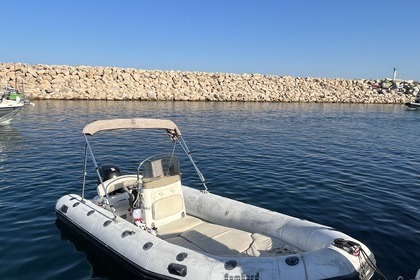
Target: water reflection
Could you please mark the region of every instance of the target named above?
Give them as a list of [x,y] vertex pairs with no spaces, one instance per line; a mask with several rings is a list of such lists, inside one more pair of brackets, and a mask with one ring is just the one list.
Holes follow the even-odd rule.
[[[61,240],[65,241],[67,240],[71,242],[74,246],[76,250],[85,254],[86,254],[86,258],[92,267],[91,276],[92,278],[97,279],[120,280],[122,275],[125,280],[132,280],[136,279],[147,280],[154,280],[151,278],[147,278],[142,275],[135,275],[118,263],[115,260],[93,245],[94,243],[90,242],[84,237],[83,237],[77,233],[71,228],[64,224],[61,220],[57,219],[55,223],[56,227],[60,231],[61,235]],[[68,269],[72,269],[71,267]]]
[[12,151],[15,150],[19,150],[19,146],[21,145],[22,141],[22,137],[19,131],[16,130],[16,129],[9,125],[0,125],[0,162],[2,162],[6,160],[7,153]]

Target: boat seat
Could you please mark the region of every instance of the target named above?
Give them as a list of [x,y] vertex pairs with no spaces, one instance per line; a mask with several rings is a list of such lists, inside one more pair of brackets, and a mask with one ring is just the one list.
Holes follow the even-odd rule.
[[206,222],[198,218],[191,216],[186,216],[186,217],[165,225],[158,229],[158,234],[165,240],[170,243],[185,247],[194,250],[220,256],[237,256],[249,249],[253,241],[250,233],[240,230]]
[[274,257],[284,255],[296,254],[303,251],[279,239],[274,238],[258,233],[250,233],[245,231],[209,223],[192,216],[186,216],[186,217],[165,225],[158,229],[158,234],[167,242],[200,252],[205,252],[211,254],[220,256],[265,257]]
[[159,229],[162,226],[182,218],[186,217],[186,213],[180,177],[179,175],[174,175],[170,176],[156,177],[143,180],[143,195],[146,227]]
[[237,255],[247,250],[253,241],[250,233],[245,231],[209,223],[204,222],[184,232],[179,236],[200,248],[204,251],[211,254],[221,256],[228,256]]
[[98,195],[102,197],[108,194],[123,188],[124,187],[130,187],[134,185],[137,181],[137,175],[124,175],[109,179],[103,182],[103,183],[105,187],[105,191],[101,183],[97,187],[97,189]]
[[167,239],[180,236],[182,233],[204,222],[202,220],[193,216],[186,216],[186,217],[179,219],[167,224],[163,225],[158,228],[158,233],[160,237],[166,240]]
[[164,240],[172,244],[176,245],[189,249],[193,250],[193,251],[205,253],[205,251],[199,247],[181,237],[177,236],[173,237]]

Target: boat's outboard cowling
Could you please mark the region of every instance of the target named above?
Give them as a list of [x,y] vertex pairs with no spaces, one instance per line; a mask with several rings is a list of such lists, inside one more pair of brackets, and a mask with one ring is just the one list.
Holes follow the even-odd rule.
[[[99,167],[99,173],[103,181],[104,182],[109,179],[121,176],[121,171],[119,167],[115,165],[109,164],[104,164]],[[100,183],[99,181],[98,183]]]

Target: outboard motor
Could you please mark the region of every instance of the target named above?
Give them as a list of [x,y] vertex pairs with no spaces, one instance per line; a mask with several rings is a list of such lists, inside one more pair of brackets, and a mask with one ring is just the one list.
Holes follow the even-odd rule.
[[[99,167],[99,173],[103,181],[120,176],[121,176],[121,171],[119,167],[115,165],[109,164],[104,164]],[[100,184],[100,180],[98,178],[98,184]]]

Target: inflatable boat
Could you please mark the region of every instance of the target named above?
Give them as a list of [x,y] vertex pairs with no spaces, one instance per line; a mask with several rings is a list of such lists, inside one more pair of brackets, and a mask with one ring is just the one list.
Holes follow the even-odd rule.
[[[178,127],[171,120],[135,118],[124,119],[99,120],[85,126],[83,130],[85,144],[83,180],[81,194],[66,194],[58,200],[55,207],[57,219],[128,269],[140,277],[148,277],[153,279],[236,280],[303,279],[370,279],[377,269],[373,253],[361,242],[330,227],[271,211],[214,194],[208,190],[204,177],[195,163]],[[156,130],[166,132],[173,143],[169,153],[154,155],[137,162],[133,174],[121,174],[120,167],[113,165],[97,165],[89,139],[97,133],[108,133],[112,130],[118,133],[128,130]],[[174,151],[181,145],[184,158],[192,164],[190,170],[196,172],[202,187],[195,189],[182,184],[179,157]],[[88,187],[94,188],[95,197],[85,198],[85,188],[90,180],[86,179],[89,158],[93,165],[98,181]],[[135,155],[135,146],[130,157]]]

